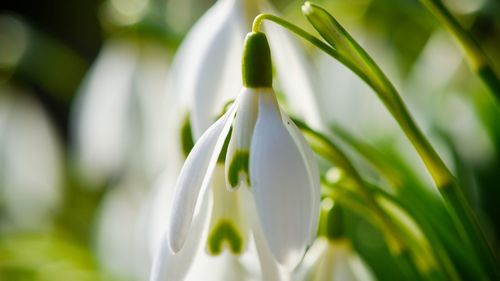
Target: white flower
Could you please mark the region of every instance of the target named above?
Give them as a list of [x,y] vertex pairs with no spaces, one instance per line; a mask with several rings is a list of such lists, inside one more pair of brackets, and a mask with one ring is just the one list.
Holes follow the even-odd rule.
[[[220,0],[204,14],[187,35],[176,55],[169,73],[166,92],[169,97],[165,103],[178,110],[171,110],[168,120],[172,121],[171,127],[179,126],[178,118],[186,118],[189,112],[194,138],[198,139],[209,126],[227,101],[233,99],[242,85],[240,73],[240,64],[243,47],[242,43],[254,17],[259,13],[272,10],[267,0]],[[266,32],[270,34],[270,45],[275,54],[274,61],[280,86],[286,96],[287,104],[294,113],[314,125],[320,125],[318,113],[314,97],[314,87],[309,76],[311,72],[302,53],[285,29],[278,26],[265,24]]]
[[88,186],[106,187],[110,189],[101,202],[95,223],[94,239],[100,266],[110,274],[127,279],[145,280],[149,274],[152,259],[149,253],[149,234],[144,226],[148,221],[144,218],[143,209],[147,199],[146,194],[152,181],[165,161],[165,150],[172,149],[172,145],[165,145],[169,141],[162,138],[163,127],[162,104],[158,101],[162,99],[168,61],[163,46],[150,39],[142,38],[138,41],[122,38],[114,38],[107,41],[83,82],[72,112],[74,153],[80,173]]
[[318,238],[306,255],[304,259],[304,263],[301,265],[305,270],[299,273],[297,280],[324,281],[370,281],[375,280],[369,268],[354,251],[350,243],[347,239],[334,239]]
[[109,178],[121,176],[127,169],[141,172],[155,176],[165,160],[162,154],[165,149],[165,141],[158,132],[164,131],[160,121],[164,119],[161,115],[162,109],[157,101],[162,99],[167,63],[164,50],[149,40],[140,44],[122,39],[114,39],[107,42],[85,78],[78,92],[77,98],[72,112],[72,140],[74,144],[74,156],[83,179],[92,185],[100,186],[106,183]]
[[[207,238],[207,248],[212,255],[219,255],[225,248],[237,256],[245,250],[250,231],[254,236],[264,276],[276,269],[269,269],[263,259],[270,261],[276,260],[288,269],[295,267],[301,259],[306,248],[315,236],[318,222],[320,194],[318,170],[310,148],[296,126],[280,109],[271,86],[272,72],[269,47],[265,36],[261,33],[252,33],[247,37],[243,59],[243,90],[228,111],[203,133],[189,154],[178,178],[167,235],[168,242],[162,249],[153,269],[152,280],[160,280],[163,271],[170,276],[177,276],[175,272],[179,267],[171,264],[179,263],[185,266],[191,262],[192,247],[196,248],[205,229],[203,225],[208,218],[206,209],[212,209]],[[223,147],[232,126],[232,132],[225,157],[225,172],[226,184],[217,184],[212,181],[212,174],[220,169],[217,163],[224,160]],[[213,197],[213,208],[207,208],[208,193]],[[176,259],[178,254],[188,260]],[[171,255],[170,250],[177,255]]]
[[0,195],[3,213],[0,228],[6,229],[10,227],[29,231],[50,229],[55,214],[60,206],[62,197],[63,167],[61,145],[55,130],[46,113],[37,101],[25,93],[12,87],[7,82],[0,86]]
[[146,190],[143,188],[149,184],[144,178],[132,173],[127,173],[117,184],[111,187],[108,193],[106,193],[99,206],[95,223],[94,239],[96,248],[95,249],[101,268],[108,273],[123,280],[143,280],[148,275],[151,261],[148,257],[147,249],[143,249],[141,243],[142,238],[141,217],[142,205],[146,198]]

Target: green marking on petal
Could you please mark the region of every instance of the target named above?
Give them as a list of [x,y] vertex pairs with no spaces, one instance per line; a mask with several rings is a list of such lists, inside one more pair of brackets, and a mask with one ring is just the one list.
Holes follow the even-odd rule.
[[246,180],[248,185],[250,185],[249,170],[249,152],[245,150],[245,151],[241,150],[237,150],[229,164],[228,174],[228,178],[230,186],[234,188],[234,187],[238,186],[240,179],[240,172],[246,173]]
[[225,140],[221,151],[218,158],[217,162],[218,164],[222,164],[225,163],[225,160],[228,148],[232,133],[232,127],[231,127]]
[[217,255],[221,253],[224,244],[225,242],[229,249],[233,254],[240,254],[243,250],[243,240],[242,236],[238,231],[236,227],[230,221],[226,220],[222,220],[213,228],[208,237],[208,249],[209,253],[213,255]]
[[183,124],[181,128],[181,138],[182,150],[186,158],[189,153],[194,146],[194,139],[192,133],[189,115],[187,115]]

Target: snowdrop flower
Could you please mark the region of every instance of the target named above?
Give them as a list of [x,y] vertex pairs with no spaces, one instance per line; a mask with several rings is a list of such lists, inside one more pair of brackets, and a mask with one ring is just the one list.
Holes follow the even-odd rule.
[[297,280],[324,281],[370,281],[375,280],[370,270],[367,266],[355,252],[352,247],[349,240],[344,238],[338,239],[327,239],[323,237],[317,239],[311,248],[305,256],[303,265],[306,270]]
[[[170,107],[173,103],[177,109],[170,112],[170,117],[166,120],[172,120],[171,127],[179,126],[182,122],[178,122],[179,118],[189,116],[194,138],[198,139],[209,126],[227,101],[235,98],[235,94],[241,89],[242,83],[239,69],[243,47],[242,43],[254,17],[260,13],[272,10],[267,0],[219,0],[204,14],[187,35],[179,49],[169,72],[166,92],[169,97],[166,102]],[[312,72],[309,68],[303,55],[287,32],[280,27],[266,24],[265,27],[269,37],[271,49],[275,51],[274,59],[278,80],[282,89],[286,96],[287,104],[293,112],[313,125],[320,125],[319,117],[314,98],[314,86],[309,76]]]
[[112,39],[105,44],[95,63],[91,68],[78,92],[76,101],[72,112],[74,153],[77,165],[84,179],[91,185],[98,186],[105,184],[107,180],[121,175],[132,164],[133,168],[149,175],[155,175],[163,164],[164,140],[158,132],[163,130],[160,120],[164,119],[161,115],[162,109],[158,102],[162,97],[168,63],[164,49],[149,41],[141,44],[128,40],[120,39]]
[[[203,232],[207,231],[207,251],[213,255],[219,255],[225,250],[237,255],[244,252],[251,232],[254,236],[264,276],[267,264],[275,261],[289,269],[294,268],[302,258],[306,248],[315,236],[318,222],[320,194],[318,170],[310,148],[298,129],[286,115],[281,112],[272,88],[272,72],[270,52],[266,37],[263,33],[252,33],[247,36],[243,58],[243,89],[233,105],[199,138],[186,160],[178,178],[167,234],[167,240],[162,248],[153,268],[152,280],[163,280],[162,272],[176,277],[175,273],[164,268],[176,269],[168,261],[180,263],[185,267],[192,259],[185,248],[196,247]],[[219,162],[225,161],[225,184],[212,184],[212,175],[221,170]],[[232,131],[225,156],[223,147],[232,126]],[[207,208],[208,192],[212,194],[213,208]],[[204,226],[210,210],[211,216],[207,230]],[[175,261],[175,255],[183,256],[184,262]],[[171,257],[169,252],[177,253]]]
[[126,38],[114,38],[107,41],[81,86],[72,114],[73,127],[74,155],[83,180],[90,186],[107,187],[108,191],[99,206],[99,212],[96,217],[94,234],[96,250],[101,267],[110,274],[125,279],[145,280],[149,274],[151,259],[147,246],[142,241],[150,241],[144,232],[142,212],[152,181],[164,163],[168,140],[163,139],[163,109],[158,101],[162,99],[168,60],[163,47],[149,38],[138,37],[133,40]]
[[[167,153],[169,160],[164,169],[178,172],[184,159],[180,151],[188,152],[182,139],[171,136],[191,132],[193,140],[198,140],[203,133],[211,124],[228,100],[234,100],[242,85],[240,73],[240,64],[244,37],[254,17],[261,12],[267,12],[273,10],[267,0],[218,0],[197,22],[186,36],[174,58],[167,77],[165,93],[164,108],[168,116],[162,119],[167,128],[162,130],[163,134],[160,139],[169,147]],[[314,86],[309,76],[312,72],[302,53],[291,36],[279,26],[265,25],[266,30],[270,35],[271,49],[275,50],[274,61],[278,78],[289,108],[298,116],[302,117],[312,126],[320,124],[318,113],[314,98]],[[158,248],[158,240],[151,239],[152,248]],[[165,220],[163,220],[164,226],[155,229],[166,229]]]
[[368,267],[361,259],[354,250],[349,239],[345,236],[343,222],[342,207],[333,202],[329,197],[322,200],[321,228],[318,237],[305,256],[303,261],[296,271],[294,280],[299,281],[307,280],[310,281],[369,281],[374,280],[373,275]]

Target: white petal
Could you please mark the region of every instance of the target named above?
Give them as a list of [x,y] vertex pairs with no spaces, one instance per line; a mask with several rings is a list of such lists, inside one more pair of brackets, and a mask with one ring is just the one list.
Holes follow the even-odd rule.
[[128,175],[123,179],[107,193],[100,206],[96,233],[97,253],[100,263],[106,270],[115,276],[127,279],[127,278],[143,276],[144,271],[148,270],[150,265],[146,265],[139,259],[143,254],[142,249],[137,248],[139,240],[138,234],[141,207],[146,198],[144,189],[138,188],[147,184],[142,178]]
[[167,123],[165,121],[167,113],[169,109],[163,107],[164,92],[167,72],[170,60],[163,46],[154,44],[142,44],[140,61],[136,70],[133,102],[137,102],[137,114],[133,120],[141,125],[138,141],[140,150],[134,148],[133,153],[144,160],[136,162],[136,167],[138,166],[143,170],[156,177],[164,167],[165,162],[173,161],[172,157],[165,157],[168,153],[168,145],[172,143],[172,135],[168,135],[168,139],[163,138]]
[[[166,91],[168,96],[166,100],[167,105],[176,104],[176,109],[172,116],[178,115],[179,110],[183,111],[189,108],[191,115],[192,128],[195,139],[198,139],[201,135],[210,125],[217,112],[221,112],[221,107],[226,101],[219,101],[217,98],[219,94],[219,88],[223,81],[223,66],[227,58],[226,54],[231,48],[231,38],[234,34],[231,22],[232,20],[231,14],[234,8],[233,0],[219,1],[208,10],[198,22],[194,25],[181,46],[175,58],[168,78]],[[238,88],[234,88],[231,93],[237,93]]]
[[308,169],[301,153],[294,140],[283,124],[278,106],[273,93],[263,94],[259,97],[259,116],[254,131],[250,154],[250,176],[258,213],[264,234],[271,250],[280,263],[292,268],[298,264],[310,240],[312,211],[314,212],[311,200],[312,199]]
[[208,220],[210,206],[209,193],[205,193],[199,212],[193,221],[194,227],[189,233],[186,239],[186,246],[176,253],[171,253],[169,240],[167,236],[164,237],[161,247],[154,260],[150,277],[150,281],[180,280],[184,280],[187,273],[190,268],[193,261],[198,253],[202,251],[202,247],[203,243],[200,243],[206,235],[207,229],[206,225]]
[[248,190],[244,188],[238,191],[242,196],[245,207],[246,213],[253,235],[261,269],[262,281],[283,281],[289,279],[289,274],[278,263],[271,252],[260,224],[253,194]]
[[130,44],[123,42],[110,42],[105,45],[96,62],[91,69],[78,92],[76,102],[72,112],[72,118],[74,131],[72,133],[76,148],[77,162],[85,179],[94,185],[100,185],[109,176],[117,171],[125,162],[128,145],[130,126],[128,120],[133,78],[136,67],[136,52]]
[[157,251],[161,246],[169,223],[170,213],[172,210],[173,199],[175,190],[175,186],[178,174],[174,174],[175,172],[170,169],[165,169],[163,173],[157,178],[153,184],[153,187],[148,196],[149,196],[148,200],[144,203],[143,210],[147,226],[146,232],[147,236],[145,238],[147,245],[150,260],[153,260],[156,255]]
[[309,175],[310,186],[311,190],[311,199],[313,211],[311,214],[312,215],[310,220],[311,224],[311,229],[310,244],[315,240],[317,233],[319,220],[321,197],[320,176],[316,160],[310,146],[298,128],[293,122],[283,111],[281,115],[282,116],[284,123],[288,130],[288,131],[293,138],[301,153],[304,160],[307,164],[307,171]]
[[251,278],[239,261],[239,257],[225,251],[216,256],[210,256],[203,254],[198,255],[188,275],[186,276],[185,281],[222,281],[226,280],[243,281],[257,281]]
[[204,53],[193,75],[191,84],[194,97],[192,104],[193,106],[191,112],[192,130],[196,139],[211,125],[211,121],[222,108],[215,105],[219,92],[219,88],[224,82],[223,72],[220,65],[224,65],[226,57],[225,54],[230,50],[230,40],[229,35],[231,35],[230,29],[231,23],[227,20],[221,29],[215,35],[212,42],[203,51]]
[[326,250],[323,257],[318,262],[316,272],[313,280],[325,280],[360,281],[369,281],[374,280],[373,276],[368,267],[362,262],[357,254],[353,250],[348,240],[338,240],[336,241],[330,241],[329,246]]
[[[318,264],[320,264],[321,260],[324,256],[326,251],[328,250],[329,244],[329,240],[319,237],[321,238],[316,239],[305,255],[303,260],[297,269],[295,273],[294,280],[311,280],[318,268]],[[329,279],[326,280],[330,281]]]
[[243,88],[240,97],[241,102],[234,120],[231,138],[226,156],[225,163],[226,187],[227,185],[228,190],[232,191],[239,187],[240,182],[244,180],[249,180],[248,175],[248,159],[253,132],[257,118],[258,112],[258,93],[253,89]]
[[212,173],[233,120],[238,101],[238,99],[225,114],[204,133],[196,143],[186,160],[178,178],[173,203],[173,207],[170,219],[169,228],[169,240],[172,251],[177,252],[182,248],[186,237],[189,231],[199,196],[203,196],[210,181]]
[[0,142],[0,195],[2,207],[2,225],[14,224],[16,228],[28,231],[43,230],[51,227],[51,221],[61,201],[62,181],[62,153],[60,149],[60,143],[55,131],[46,113],[37,101],[24,93],[11,88],[4,84],[0,86],[0,120]]

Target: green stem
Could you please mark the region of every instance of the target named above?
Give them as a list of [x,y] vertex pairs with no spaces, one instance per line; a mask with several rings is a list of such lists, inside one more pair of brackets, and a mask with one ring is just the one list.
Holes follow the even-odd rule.
[[466,57],[472,69],[479,76],[494,95],[499,103],[500,101],[500,78],[495,73],[492,67],[492,65],[488,57],[478,43],[468,31],[464,28],[461,25],[457,20],[441,1],[437,0],[421,0],[422,4],[446,27],[455,38],[463,49]]
[[348,67],[350,69],[364,81],[370,85],[371,85],[371,80],[363,73],[364,72],[349,60],[349,59],[326,43],[314,36],[309,33],[303,29],[275,15],[271,14],[264,13],[259,15],[253,20],[252,31],[255,32],[259,32],[261,26],[263,21],[266,20],[273,22],[294,33],[337,60]]

